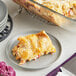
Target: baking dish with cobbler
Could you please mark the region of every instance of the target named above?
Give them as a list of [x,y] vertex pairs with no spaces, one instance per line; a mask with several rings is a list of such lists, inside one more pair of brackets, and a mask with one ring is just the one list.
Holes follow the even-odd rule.
[[43,18],[50,22],[51,22],[61,27],[69,30],[76,31],[75,27],[76,29],[76,1],[74,0],[13,0],[13,1],[22,6],[26,9],[36,14],[37,15],[38,15]]

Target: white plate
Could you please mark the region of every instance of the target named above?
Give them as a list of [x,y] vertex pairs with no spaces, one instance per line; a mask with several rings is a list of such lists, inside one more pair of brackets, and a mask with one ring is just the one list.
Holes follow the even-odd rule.
[[1,0],[0,3],[0,27],[1,25],[2,24],[7,20],[8,16],[8,11],[6,6]]
[[6,55],[11,62],[19,66],[20,67],[28,69],[40,69],[45,68],[53,64],[59,57],[61,53],[61,46],[58,40],[50,34],[48,34],[56,48],[56,53],[55,53],[52,55],[48,54],[48,55],[41,56],[40,58],[35,61],[26,62],[25,64],[21,65],[17,64],[20,62],[18,61],[16,61],[14,56],[13,56],[11,51],[14,46],[18,43],[17,38],[20,36],[25,36],[29,34],[32,34],[40,32],[38,31],[28,31],[30,32],[26,32],[17,36],[16,36],[9,41],[6,48]]

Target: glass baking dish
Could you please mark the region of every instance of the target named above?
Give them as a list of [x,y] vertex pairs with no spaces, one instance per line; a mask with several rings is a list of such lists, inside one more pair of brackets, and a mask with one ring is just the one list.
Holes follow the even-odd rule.
[[22,6],[28,10],[40,16],[48,21],[53,23],[65,29],[72,31],[76,31],[76,19],[73,19],[65,16],[53,10],[48,8],[49,7],[43,6],[44,5],[37,3],[39,2],[35,2],[34,0],[12,0],[14,1],[18,4]]

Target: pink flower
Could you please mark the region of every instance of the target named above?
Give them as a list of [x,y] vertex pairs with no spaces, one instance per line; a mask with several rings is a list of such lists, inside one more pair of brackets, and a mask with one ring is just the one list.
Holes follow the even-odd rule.
[[3,62],[0,62],[0,76],[16,76],[16,72],[14,70],[11,66],[7,66],[5,62],[1,61]]

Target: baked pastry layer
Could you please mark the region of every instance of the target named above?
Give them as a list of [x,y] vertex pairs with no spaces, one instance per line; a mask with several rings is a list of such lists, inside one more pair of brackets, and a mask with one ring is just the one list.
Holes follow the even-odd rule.
[[33,0],[35,1],[53,10],[64,15],[68,17],[74,17],[75,15],[75,19],[76,18],[75,14],[76,16],[76,1],[74,0]]
[[33,34],[25,36],[23,36],[18,38],[19,42],[12,50],[13,55],[16,57],[16,60],[20,60],[20,64],[24,64],[26,61],[30,61],[34,59],[34,60],[38,58],[43,55],[51,53],[51,54],[56,52],[56,50],[53,44],[52,43],[51,39],[49,37],[45,32],[46,31],[42,31],[36,34]]

